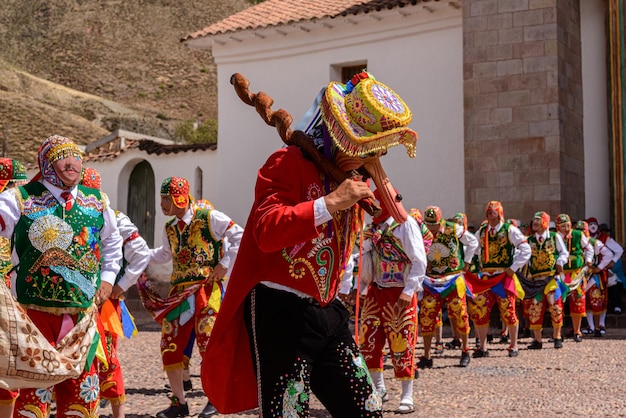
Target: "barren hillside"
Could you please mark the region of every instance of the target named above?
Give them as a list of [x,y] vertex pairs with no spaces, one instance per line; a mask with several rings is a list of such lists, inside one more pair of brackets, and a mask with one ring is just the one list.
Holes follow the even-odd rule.
[[169,137],[176,122],[188,119],[203,120],[216,117],[215,67],[210,52],[189,50],[180,43],[180,38],[251,5],[246,0],[55,0],[4,0],[0,12],[0,137],[8,138],[8,155],[33,163],[37,147],[46,136],[55,133],[67,135],[82,143],[93,141],[118,128],[136,131],[150,135]]

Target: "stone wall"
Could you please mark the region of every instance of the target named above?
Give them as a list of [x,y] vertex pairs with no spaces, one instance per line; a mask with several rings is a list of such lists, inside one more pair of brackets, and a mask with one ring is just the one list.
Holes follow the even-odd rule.
[[479,224],[488,201],[497,199],[503,203],[506,217],[528,221],[535,211],[544,210],[553,216],[566,211],[576,220],[584,216],[584,161],[582,127],[582,100],[580,26],[580,12],[578,0],[471,0],[463,2],[465,162],[466,210],[470,223]]

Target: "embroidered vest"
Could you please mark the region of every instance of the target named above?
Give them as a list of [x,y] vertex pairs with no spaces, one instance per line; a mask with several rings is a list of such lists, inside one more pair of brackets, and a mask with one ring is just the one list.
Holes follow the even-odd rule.
[[67,211],[41,183],[34,182],[18,188],[16,192],[22,209],[21,216],[14,229],[14,245],[20,261],[16,269],[16,285],[17,299],[21,304],[49,308],[87,308],[91,303],[96,291],[100,285],[100,263],[101,251],[100,232],[104,224],[103,212],[106,206],[100,191],[79,185],[75,201],[71,210]]
[[394,221],[384,232],[377,230],[373,231],[372,241],[373,247],[372,254],[374,273],[374,281],[383,287],[404,287],[404,277],[411,267],[411,261],[406,254],[401,244],[400,240],[393,235],[393,230],[400,225]]
[[549,232],[549,237],[544,242],[540,244],[534,234],[529,236],[527,240],[531,248],[531,256],[528,265],[530,273],[532,277],[547,276],[555,273],[556,262],[558,255],[556,244],[555,232]]
[[173,218],[166,223],[166,231],[171,249],[173,266],[173,270],[171,278],[171,284],[191,283],[204,280],[208,277],[221,258],[223,241],[215,238],[210,225],[210,210],[206,209],[195,208],[195,212],[190,224],[185,226],[182,231],[177,224],[177,219]]
[[568,263],[564,266],[564,270],[575,270],[581,268],[584,264],[584,250],[581,245],[582,231],[578,230],[571,230],[571,238],[567,239],[564,238],[564,242],[568,249],[569,253],[569,258]]
[[[479,243],[481,250],[480,262],[482,270],[487,271],[490,269],[498,269],[507,268],[513,263],[513,253],[514,247],[509,239],[508,232],[510,225],[505,222],[492,238],[489,232],[489,226],[486,224],[481,226],[479,232]],[[486,243],[487,248],[484,247]]]
[[456,229],[458,225],[454,223],[446,221],[444,226],[444,230],[439,232],[433,241],[428,251],[427,256],[428,263],[427,270],[427,275],[432,277],[445,276],[460,271],[464,268],[464,252],[463,245],[459,240],[456,234]]
[[12,252],[11,240],[0,236],[0,273],[2,278],[5,278],[7,283],[10,283],[10,280],[6,277],[9,273],[12,267],[12,262],[11,258]]

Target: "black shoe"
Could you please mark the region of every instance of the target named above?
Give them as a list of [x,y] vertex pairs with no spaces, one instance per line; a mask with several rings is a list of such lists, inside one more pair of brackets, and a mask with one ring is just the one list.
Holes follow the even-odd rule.
[[209,401],[208,400],[206,405],[198,416],[200,418],[208,418],[213,416],[217,414],[218,413],[214,405]]
[[444,350],[443,345],[440,341],[439,343],[435,343],[434,348],[434,354],[443,354]]
[[[189,391],[193,390],[192,380],[186,380],[184,381],[183,382],[183,387],[184,391]],[[170,390],[171,390],[171,385],[168,383],[163,386],[167,389]]]
[[581,342],[583,341],[582,334],[575,334],[573,338],[575,342]]
[[479,349],[475,351],[474,352],[472,356],[474,358],[478,358],[487,357],[489,356],[489,352],[490,351],[486,350]]
[[462,344],[460,340],[461,339],[455,338],[453,340],[445,344],[445,347],[449,349],[451,349],[460,348]]
[[489,342],[489,343],[493,341],[493,336],[492,334],[488,334],[487,337],[487,342]]
[[419,361],[417,365],[419,369],[432,368],[433,366],[433,361],[432,359],[428,359],[422,356]]
[[554,347],[555,349],[559,349],[563,347],[563,338],[554,338]]
[[538,350],[542,349],[542,343],[537,341],[538,340],[533,340],[528,346],[527,348],[531,350]]
[[185,417],[189,416],[189,409],[187,404],[181,404],[176,396],[171,396],[171,404],[168,408],[157,413],[156,418],[172,418]]
[[600,329],[596,329],[594,332],[594,336],[600,338],[598,337],[602,337],[602,334]]
[[518,350],[519,349],[515,349],[509,348],[508,355],[510,357],[517,357],[519,353]]
[[469,365],[470,361],[470,356],[468,351],[463,351],[461,356],[460,363],[460,367],[466,367]]
[[509,336],[507,335],[501,335],[499,342],[503,344],[505,344],[509,342]]
[[193,390],[192,380],[184,380],[183,383],[184,391],[189,391]]

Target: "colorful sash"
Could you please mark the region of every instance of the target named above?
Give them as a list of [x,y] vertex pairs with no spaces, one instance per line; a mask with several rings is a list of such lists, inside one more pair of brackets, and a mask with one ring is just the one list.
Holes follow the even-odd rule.
[[[142,274],[137,282],[137,287],[140,299],[144,307],[157,322],[161,323],[165,318],[169,321],[179,317],[182,313],[190,309],[190,307],[187,301],[190,296],[193,295],[207,283],[206,280],[194,283],[173,294],[171,291],[167,298],[162,298],[154,288],[153,284],[146,274]],[[217,283],[213,283],[212,290],[208,302],[208,306],[213,308],[217,312],[220,306],[222,297],[222,291],[221,286]],[[172,290],[176,289],[175,285]]]
[[[462,273],[455,273],[445,276],[436,278],[425,276],[423,283],[423,287],[435,294],[437,294],[442,298],[444,298],[450,294],[453,290],[457,290],[459,295],[462,295],[470,291],[466,286]],[[470,297],[471,293],[469,293]]]
[[477,295],[490,290],[500,298],[504,298],[510,293],[519,299],[524,299],[525,292],[516,274],[512,277],[510,277],[504,272],[492,275],[488,275],[480,273],[476,274],[469,272],[464,274],[467,287],[472,295]]

